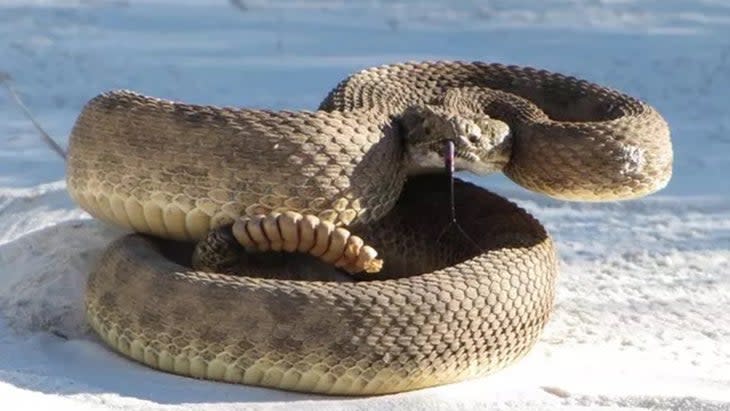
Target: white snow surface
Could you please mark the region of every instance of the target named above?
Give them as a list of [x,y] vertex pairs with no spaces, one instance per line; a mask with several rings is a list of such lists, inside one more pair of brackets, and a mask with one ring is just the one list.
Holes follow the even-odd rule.
[[366,1],[242,0],[229,2],[183,1],[7,0],[0,2],[0,70],[13,76],[16,88],[44,126],[64,145],[77,114],[88,99],[108,89],[126,88],[161,97],[211,104],[313,110],[331,87],[348,74],[365,67],[406,60],[439,59],[481,60],[535,66],[578,76],[628,92],[653,104],[669,120],[675,151],[674,177],[666,189],[641,200],[595,204],[554,201],[522,190],[501,176],[475,180],[523,205],[544,223],[557,242],[561,263],[555,313],[538,344],[526,358],[493,376],[448,386],[374,398],[334,398],[194,380],[154,371],[122,358],[103,346],[84,324],[82,298],[86,276],[105,246],[124,232],[95,221],[72,202],[65,190],[63,162],[47,147],[5,92],[0,92],[0,409],[160,409],[193,410],[288,409],[307,410],[368,409],[581,409],[730,410],[730,14],[728,0],[614,0]]

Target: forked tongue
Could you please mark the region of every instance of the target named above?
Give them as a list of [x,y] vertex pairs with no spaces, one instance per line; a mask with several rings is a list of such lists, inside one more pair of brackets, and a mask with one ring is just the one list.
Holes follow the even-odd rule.
[[482,249],[461,226],[457,221],[456,217],[455,202],[455,184],[454,180],[455,168],[455,146],[453,140],[445,140],[444,153],[444,163],[446,171],[448,175],[449,187],[450,215],[450,222],[444,229],[439,237],[440,238],[448,231],[451,226],[455,226],[460,233],[479,251],[483,253]]

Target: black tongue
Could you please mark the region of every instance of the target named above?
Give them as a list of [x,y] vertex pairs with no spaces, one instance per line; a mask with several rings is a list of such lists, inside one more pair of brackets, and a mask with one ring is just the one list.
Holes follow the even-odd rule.
[[445,168],[449,176],[453,178],[453,175],[455,171],[454,158],[455,153],[454,152],[454,142],[450,140],[446,140],[444,148],[444,160]]

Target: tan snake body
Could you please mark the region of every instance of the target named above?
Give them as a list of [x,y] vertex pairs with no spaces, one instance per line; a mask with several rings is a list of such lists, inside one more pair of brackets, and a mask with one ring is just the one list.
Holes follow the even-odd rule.
[[[428,129],[440,123],[439,110],[465,116],[446,114],[444,124],[492,130],[487,115],[510,125],[510,139],[492,135],[462,143],[457,153],[501,169],[522,186],[560,199],[607,200],[638,197],[662,188],[671,177],[672,153],[667,124],[652,107],[621,93],[581,80],[535,69],[480,63],[436,62],[384,66],[362,71],[335,87],[317,112],[281,112],[186,105],[119,91],[92,99],[80,114],[71,136],[68,159],[68,190],[81,207],[102,220],[161,238],[188,240],[202,239],[208,231],[242,216],[294,210],[348,227],[379,251],[386,265],[377,280],[353,282],[329,281],[328,268],[297,255],[260,258],[259,265],[244,265],[244,277],[191,270],[178,244],[136,235],[124,237],[109,247],[89,279],[86,303],[90,324],[109,345],[129,357],[159,369],[190,376],[301,391],[337,394],[377,394],[408,390],[456,381],[493,372],[525,354],[535,342],[552,309],[556,263],[552,242],[542,226],[524,211],[494,194],[459,181],[456,186],[456,216],[476,246],[457,232],[442,230],[450,224],[445,177],[434,174],[411,177],[414,158],[435,148]],[[320,281],[299,281],[286,276],[308,278],[307,266]],[[435,123],[421,114],[420,106],[436,112]]]

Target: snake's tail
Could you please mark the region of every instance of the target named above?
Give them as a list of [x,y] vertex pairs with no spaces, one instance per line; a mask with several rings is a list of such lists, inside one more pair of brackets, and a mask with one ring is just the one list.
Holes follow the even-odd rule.
[[238,243],[233,235],[230,224],[210,231],[204,239],[198,242],[192,255],[192,267],[196,270],[206,272],[210,272],[227,273],[232,271],[239,259],[241,254],[244,250]]
[[341,227],[337,227],[330,222],[321,220],[315,216],[292,212],[276,213],[242,218],[235,222],[232,228],[233,235],[241,246],[249,252],[264,251],[279,251],[308,253],[326,263],[331,264],[350,273],[364,272],[373,273],[381,270],[383,262],[377,258],[377,253],[372,247],[365,245],[363,240],[346,229]]
[[336,226],[330,222],[321,220],[315,216],[291,212],[279,213],[275,212],[271,214],[240,218],[232,226],[219,228],[210,233],[207,238],[197,245],[193,258],[193,266],[197,269],[204,269],[216,271],[224,271],[233,265],[242,251],[253,252],[279,251],[307,253],[325,262],[352,274],[361,272],[376,273],[382,269],[383,261],[377,258],[377,252],[359,237],[352,234],[349,230]]

